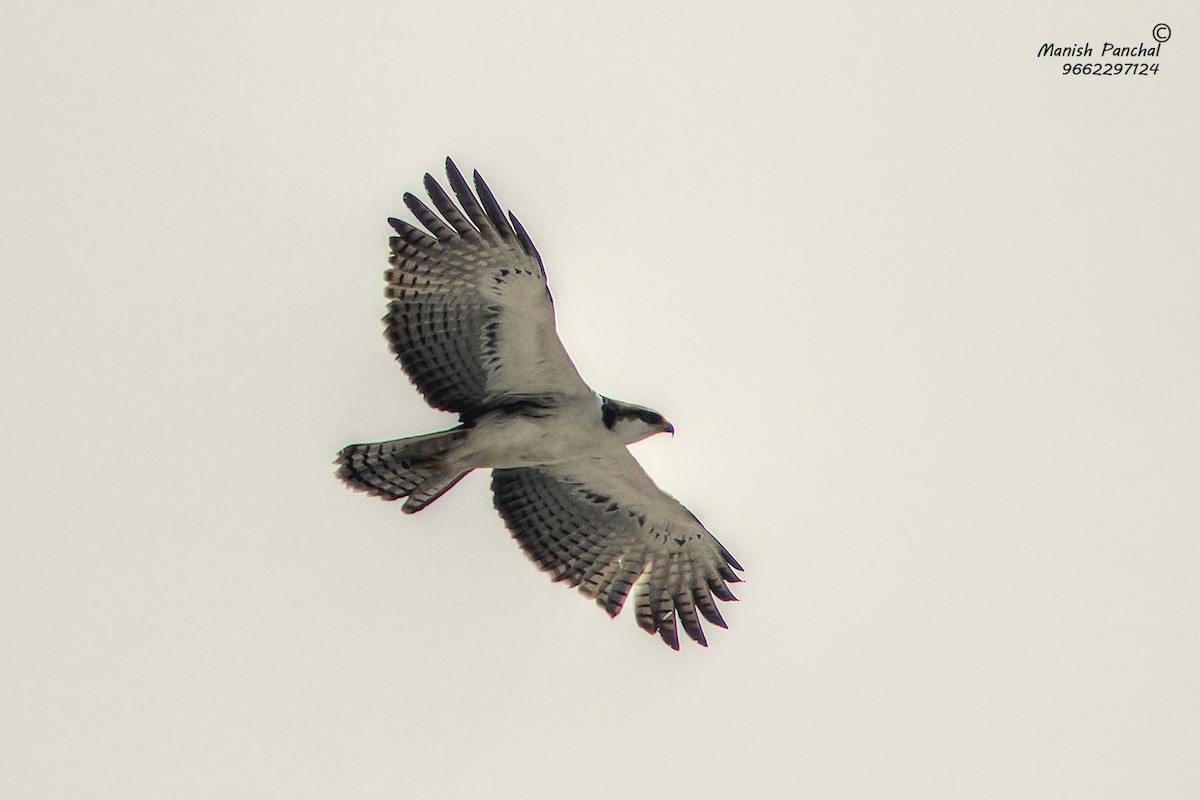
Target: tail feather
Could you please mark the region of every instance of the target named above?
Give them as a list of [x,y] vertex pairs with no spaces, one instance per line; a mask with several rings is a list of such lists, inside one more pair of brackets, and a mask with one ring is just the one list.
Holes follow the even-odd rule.
[[461,471],[447,463],[448,452],[466,437],[466,430],[459,428],[432,434],[382,442],[349,445],[340,452],[335,462],[338,466],[337,477],[353,489],[391,501],[409,497],[402,510],[407,513],[415,513],[434,501],[471,470]]
[[401,510],[407,514],[416,513],[435,501],[465,476],[468,472],[462,472],[448,478],[430,479],[410,493]]

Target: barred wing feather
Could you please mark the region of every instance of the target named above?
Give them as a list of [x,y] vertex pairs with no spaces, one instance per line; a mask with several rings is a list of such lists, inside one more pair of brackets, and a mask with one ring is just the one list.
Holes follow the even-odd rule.
[[571,396],[590,394],[556,334],[553,306],[541,260],[527,233],[514,216],[505,214],[478,172],[474,173],[475,193],[450,158],[445,162],[450,185],[462,209],[429,174],[424,183],[438,215],[413,194],[405,194],[404,203],[427,232],[398,218],[389,220],[397,235],[391,238],[391,268],[386,273],[388,305],[384,334],[406,373],[431,405],[442,410],[464,413],[521,397],[554,395]]
[[677,501],[657,487],[629,452],[622,447],[600,456],[550,466],[494,470],[492,485],[496,507],[525,553],[556,581],[566,582],[597,602],[611,617],[618,614],[632,589],[637,622],[646,632],[658,634],[671,648],[679,649],[676,619],[696,643],[707,644],[699,616],[720,627],[726,627],[713,599],[736,600],[727,584],[741,581],[734,571],[743,569],[727,550]]

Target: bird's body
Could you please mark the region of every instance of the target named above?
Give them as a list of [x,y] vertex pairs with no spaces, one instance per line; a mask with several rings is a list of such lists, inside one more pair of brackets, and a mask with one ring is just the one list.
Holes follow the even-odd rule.
[[502,408],[488,412],[475,420],[463,448],[463,457],[479,467],[505,468],[528,467],[558,464],[595,449],[598,443],[610,437],[603,425],[600,412],[601,400],[594,396],[569,396],[555,399],[552,405],[512,409]]
[[724,628],[713,599],[733,600],[726,583],[738,581],[740,566],[687,509],[656,486],[625,446],[672,427],[657,411],[597,395],[580,377],[555,332],[553,307],[540,257],[516,217],[506,217],[481,177],[475,173],[476,196],[449,158],[446,171],[462,211],[428,174],[424,182],[441,218],[410,193],[404,201],[429,234],[393,218],[392,269],[387,271],[387,338],[405,370],[432,406],[459,414],[460,425],[448,431],[386,442],[350,445],[338,455],[339,477],[351,487],[390,500],[406,498],[403,510],[412,514],[433,502],[473,469],[492,468],[495,505],[522,548],[543,570],[578,587],[615,617],[634,585],[639,625],[678,649],[676,618],[695,641],[707,644],[696,613]]

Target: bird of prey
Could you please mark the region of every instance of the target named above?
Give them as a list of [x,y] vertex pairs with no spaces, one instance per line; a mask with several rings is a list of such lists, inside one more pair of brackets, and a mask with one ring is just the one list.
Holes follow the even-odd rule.
[[423,183],[440,217],[411,192],[403,201],[423,229],[399,219],[388,219],[394,233],[386,279],[385,336],[405,372],[432,407],[459,414],[459,425],[446,431],[383,442],[348,445],[337,455],[338,477],[352,488],[391,501],[406,498],[401,510],[413,514],[433,502],[475,468],[491,468],[494,505],[523,551],[555,580],[574,586],[615,618],[633,590],[638,625],[678,651],[677,619],[694,642],[707,646],[699,616],[720,627],[727,627],[713,599],[736,600],[727,583],[740,582],[738,562],[683,505],[658,487],[629,452],[626,446],[673,427],[656,410],[598,395],[581,378],[556,333],[553,305],[541,259],[525,229],[513,214],[506,215],[478,172],[474,173],[474,191],[449,157],[445,169],[458,206],[429,173]]

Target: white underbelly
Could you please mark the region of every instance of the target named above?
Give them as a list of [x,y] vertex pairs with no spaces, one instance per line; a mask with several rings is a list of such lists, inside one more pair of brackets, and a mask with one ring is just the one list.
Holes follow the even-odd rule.
[[474,467],[500,468],[534,466],[559,463],[579,457],[595,450],[604,442],[602,438],[608,432],[597,419],[591,420],[571,413],[574,408],[542,417],[532,417],[519,415],[486,417],[478,421],[467,439],[455,454],[455,458]]

